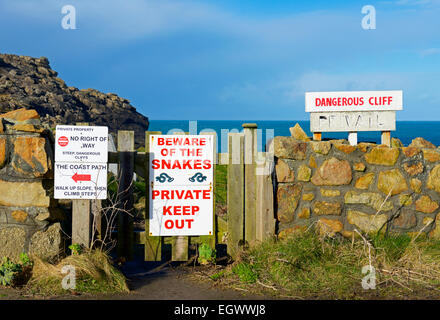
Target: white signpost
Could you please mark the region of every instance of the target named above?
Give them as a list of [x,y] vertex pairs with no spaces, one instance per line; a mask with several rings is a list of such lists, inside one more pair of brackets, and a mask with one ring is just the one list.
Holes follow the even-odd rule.
[[150,199],[149,218],[149,236],[190,236],[213,235],[213,183],[214,145],[213,136],[207,135],[150,135],[150,161],[149,165],[150,179],[149,195]]
[[60,125],[56,127],[55,156],[55,170],[54,195],[55,199],[107,199],[108,140],[108,128],[96,126],[72,126]]
[[390,131],[396,130],[396,118],[395,111],[402,110],[403,106],[403,95],[402,91],[354,91],[352,92],[307,92],[305,96],[305,106],[306,112],[310,112],[310,130],[314,135],[314,139],[320,140],[320,136],[322,132],[349,132],[349,141],[351,145],[357,144],[357,131],[382,131],[382,143],[389,145]]

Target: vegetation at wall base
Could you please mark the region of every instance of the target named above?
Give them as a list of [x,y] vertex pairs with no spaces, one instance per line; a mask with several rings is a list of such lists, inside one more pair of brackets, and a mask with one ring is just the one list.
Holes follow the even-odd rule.
[[62,267],[68,265],[74,266],[76,270],[76,288],[72,291],[83,293],[108,293],[129,292],[124,275],[114,267],[113,267],[107,254],[99,250],[86,250],[80,254],[74,254],[63,259],[56,264],[51,264],[35,257],[32,277],[25,288],[34,294],[49,295],[56,295],[69,293],[69,291],[62,288],[62,280],[66,275],[61,272]]
[[[58,295],[63,295],[73,293],[117,293],[129,291],[124,275],[119,271],[113,267],[108,256],[103,252],[99,250],[83,250],[83,252],[78,252],[61,260],[55,264],[45,261],[37,257],[32,257],[32,262],[27,255],[22,255],[19,263],[14,263],[6,257],[0,265],[0,277],[1,285],[11,287],[19,287],[25,292],[35,295],[49,296]],[[67,265],[75,267],[76,277],[76,287],[71,290],[66,290],[62,288],[62,280],[67,274],[62,272],[62,268]]]
[[[365,235],[351,240],[335,237],[322,237],[311,229],[304,233],[296,233],[284,240],[272,239],[243,252],[233,264],[223,268],[216,267],[204,272],[216,286],[234,288],[248,294],[262,294],[279,298],[306,299],[413,299],[440,298],[440,241],[423,238],[414,239],[406,235]],[[362,279],[370,273],[362,273],[362,268],[371,264],[375,268],[376,288],[367,290],[362,287]],[[206,276],[199,275],[203,280]]]
[[20,256],[20,262],[16,263],[12,261],[7,257],[3,257],[2,261],[0,263],[0,286],[19,286],[25,283],[29,280],[31,273],[32,265],[31,261],[26,253],[22,253]]

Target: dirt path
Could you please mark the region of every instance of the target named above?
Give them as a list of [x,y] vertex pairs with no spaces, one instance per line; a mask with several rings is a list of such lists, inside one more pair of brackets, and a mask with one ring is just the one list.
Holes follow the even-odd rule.
[[43,297],[28,295],[21,290],[13,289],[0,289],[0,300],[32,299],[67,300],[90,300],[94,299],[103,300],[240,300],[244,299],[249,300],[254,300],[263,299],[266,297],[254,295],[248,295],[244,292],[233,290],[224,290],[212,287],[210,284],[197,282],[189,278],[189,268],[174,268],[168,267],[152,274],[146,274],[155,266],[147,263],[135,262],[124,267],[123,270],[128,279],[128,283],[131,293],[104,295],[103,294],[95,295],[89,294]]

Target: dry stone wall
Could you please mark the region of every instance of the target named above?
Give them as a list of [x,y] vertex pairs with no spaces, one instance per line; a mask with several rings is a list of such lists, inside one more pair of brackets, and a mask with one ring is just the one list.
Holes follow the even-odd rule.
[[14,260],[19,258],[20,253],[25,252],[47,259],[55,258],[64,248],[61,226],[60,222],[63,220],[63,212],[58,208],[57,203],[53,198],[53,172],[54,154],[52,149],[53,143],[53,136],[51,131],[42,127],[38,113],[34,110],[20,109],[0,115],[0,258],[6,256]]
[[276,179],[276,214],[278,222],[278,236],[282,237],[315,223],[319,232],[333,235],[338,234],[350,238],[355,235],[354,228],[371,233],[379,230],[412,234],[421,232],[433,237],[440,237],[440,217],[439,213],[440,193],[440,149],[422,138],[415,138],[408,147],[404,147],[398,139],[393,139],[391,147],[369,143],[360,143],[356,146],[350,146],[346,140],[311,141],[298,126],[291,128],[292,137],[275,137],[272,144],[276,162],[275,173]]

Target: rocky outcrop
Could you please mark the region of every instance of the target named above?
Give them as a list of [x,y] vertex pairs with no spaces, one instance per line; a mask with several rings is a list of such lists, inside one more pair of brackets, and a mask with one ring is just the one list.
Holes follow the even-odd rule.
[[88,122],[93,125],[104,125],[109,127],[110,132],[114,133],[118,130],[135,130],[135,142],[137,146],[143,145],[145,132],[148,128],[148,118],[138,113],[128,100],[120,97],[113,93],[106,94],[94,89],[86,89],[80,90],[71,86],[67,86],[63,80],[59,78],[57,72],[51,69],[48,59],[44,57],[36,58],[6,54],[0,54],[0,112],[6,112],[22,108],[35,109],[41,117],[42,122],[52,127],[58,124],[74,124],[78,122]]

